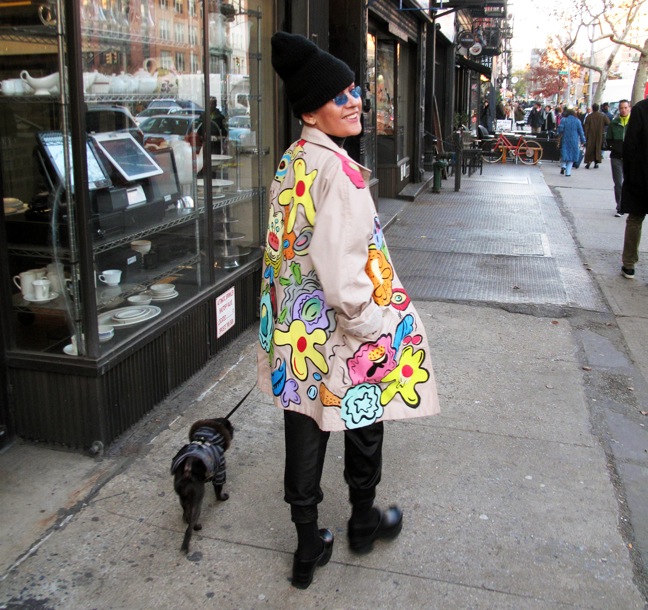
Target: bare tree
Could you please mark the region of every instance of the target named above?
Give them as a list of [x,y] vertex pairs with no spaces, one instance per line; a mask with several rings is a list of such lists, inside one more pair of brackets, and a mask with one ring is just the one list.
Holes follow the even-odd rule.
[[[609,72],[622,45],[637,49],[643,54],[643,49],[627,41],[637,17],[647,0],[577,0],[570,8],[569,12],[562,11],[560,18],[569,24],[566,35],[558,38],[563,54],[572,62],[584,68],[597,72],[599,76],[599,84],[592,102],[600,103],[607,83]],[[577,56],[574,52],[574,47],[584,36],[592,46],[598,41],[608,39],[615,43],[602,66],[594,64],[592,56],[588,60]],[[638,85],[635,80],[635,90]]]
[[631,101],[632,105],[643,99],[645,95],[646,83],[648,79],[648,38],[644,39],[643,47],[626,41],[617,40],[610,35],[610,39],[616,43],[634,49],[639,52],[639,59],[634,81]]

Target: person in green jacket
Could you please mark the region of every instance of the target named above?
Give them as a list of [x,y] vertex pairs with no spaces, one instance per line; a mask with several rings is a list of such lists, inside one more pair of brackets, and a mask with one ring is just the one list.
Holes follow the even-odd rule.
[[616,209],[615,216],[620,218],[623,214],[620,208],[621,197],[623,181],[623,143],[625,136],[626,128],[630,114],[630,103],[624,99],[619,101],[618,116],[612,120],[607,130],[606,137],[607,146],[611,152],[610,158],[614,188],[614,192],[616,204]]

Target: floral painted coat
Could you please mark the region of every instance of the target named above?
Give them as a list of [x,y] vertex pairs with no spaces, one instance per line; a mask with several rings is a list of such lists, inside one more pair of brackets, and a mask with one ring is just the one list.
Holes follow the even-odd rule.
[[270,192],[270,205],[261,291],[258,372],[259,387],[272,396],[277,407],[302,413],[314,419],[322,430],[329,431],[360,428],[376,421],[433,415],[439,412],[437,393],[428,344],[422,322],[394,270],[367,184],[370,172],[353,161],[348,154],[319,129],[304,126],[301,136],[282,156]]

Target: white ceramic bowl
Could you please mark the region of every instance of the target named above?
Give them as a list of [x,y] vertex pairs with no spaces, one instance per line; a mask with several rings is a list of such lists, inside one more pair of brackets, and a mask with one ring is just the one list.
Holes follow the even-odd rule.
[[114,335],[114,327],[110,325],[99,325],[98,327],[99,339],[101,343],[106,342],[112,339]]
[[175,284],[159,283],[158,284],[154,284],[150,286],[150,290],[152,291],[154,295],[160,296],[172,293],[175,289]]
[[149,295],[142,294],[132,295],[132,296],[128,297],[128,302],[134,305],[148,305],[151,303],[152,297]]
[[130,243],[130,247],[134,250],[144,255],[149,253],[151,249],[151,241],[147,240],[136,240]]

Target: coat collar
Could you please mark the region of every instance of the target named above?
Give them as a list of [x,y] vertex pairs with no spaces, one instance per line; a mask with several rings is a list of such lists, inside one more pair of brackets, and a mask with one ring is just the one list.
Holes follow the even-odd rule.
[[367,184],[371,176],[371,170],[363,166],[351,158],[346,150],[338,146],[330,137],[320,130],[318,129],[304,124],[302,128],[301,139],[305,140],[308,142],[321,146],[330,150],[336,154],[344,157],[357,166],[361,173],[365,182]]

